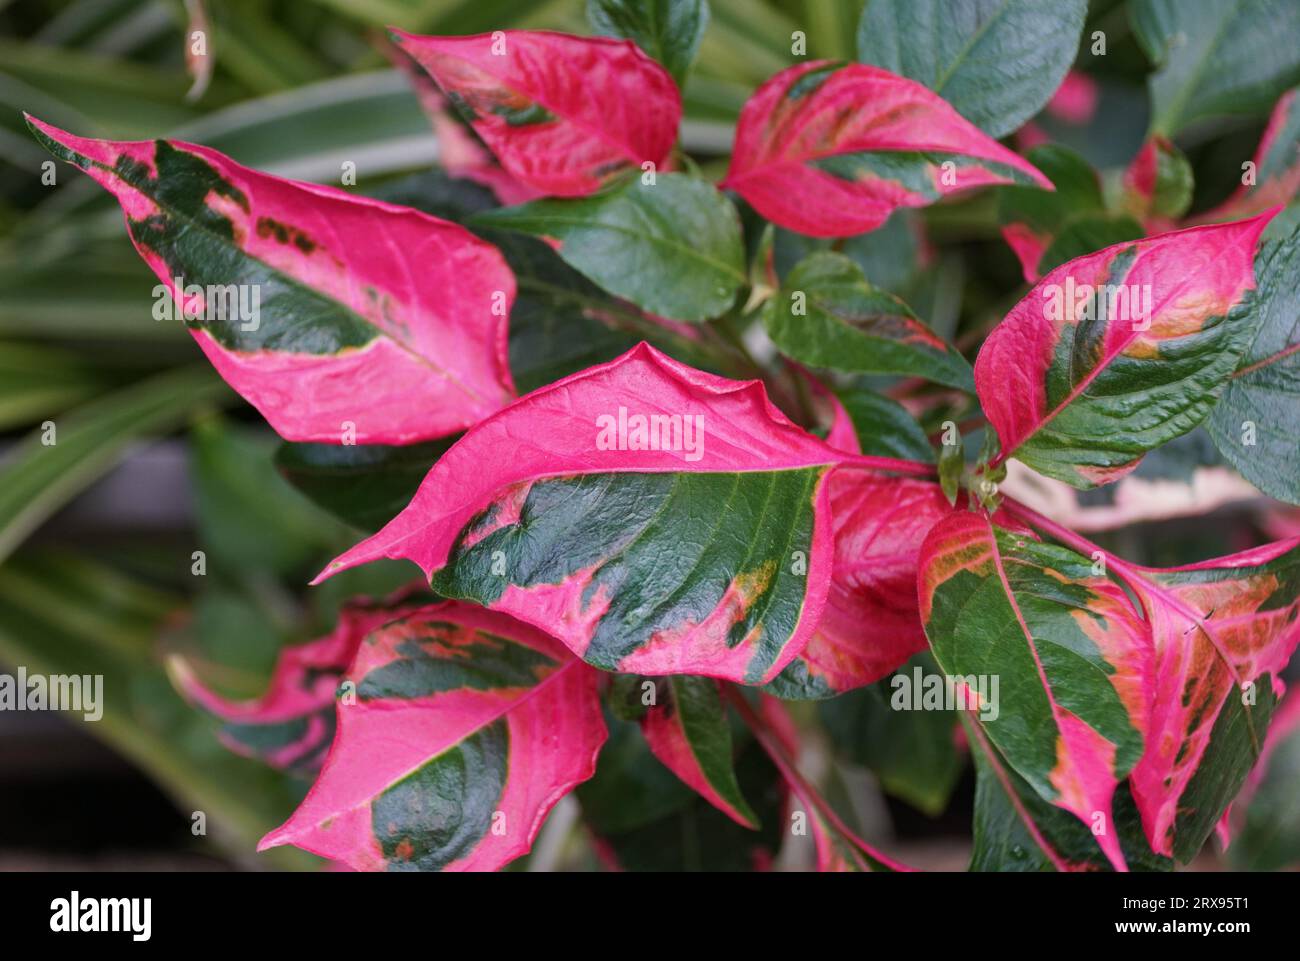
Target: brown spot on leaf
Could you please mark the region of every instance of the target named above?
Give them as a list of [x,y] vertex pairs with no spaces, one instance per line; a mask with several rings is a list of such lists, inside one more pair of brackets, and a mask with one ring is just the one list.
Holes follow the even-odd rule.
[[296,247],[304,254],[310,254],[317,248],[317,244],[299,229],[267,217],[259,217],[256,224],[257,236],[264,238],[273,238],[278,242],[284,244],[292,243]]

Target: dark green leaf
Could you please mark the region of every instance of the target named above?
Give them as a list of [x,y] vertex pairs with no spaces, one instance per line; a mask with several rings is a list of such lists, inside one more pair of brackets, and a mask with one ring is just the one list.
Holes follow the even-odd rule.
[[869,284],[856,263],[839,253],[818,251],[805,259],[787,275],[780,290],[764,307],[763,320],[770,337],[785,354],[811,366],[845,371],[909,374],[973,392],[973,376],[969,362],[926,325],[899,299]]
[[1233,114],[1264,115],[1286,89],[1300,81],[1300,43],[1292,42],[1300,33],[1300,5],[1288,0],[1135,0],[1129,6],[1130,19],[1138,41],[1158,69],[1150,80],[1154,132],[1172,135],[1199,120]]
[[699,321],[719,315],[732,305],[738,290],[746,280],[738,213],[712,185],[684,174],[659,174],[653,184],[645,184],[639,176],[601,193],[578,199],[543,199],[519,206],[485,212],[473,218],[472,223],[560,240],[560,257],[596,284],[650,312],[678,320]]
[[275,453],[275,464],[285,479],[319,506],[359,529],[373,532],[393,518],[408,503],[428,471],[454,439],[404,446],[372,445],[340,445],[284,442]]
[[600,756],[595,775],[576,790],[585,821],[620,868],[632,871],[752,871],[770,862],[781,846],[784,793],[779,774],[755,741],[750,740],[738,753],[735,772],[741,789],[750,800],[763,826],[757,833],[742,827],[679,782],[652,755],[634,727],[626,722],[610,721],[610,738]]
[[929,653],[921,653],[890,677],[870,686],[819,703],[818,711],[835,746],[845,757],[874,771],[885,790],[935,817],[945,809],[962,768],[954,742],[955,712],[948,710],[913,710],[911,696],[903,696],[924,677],[938,672]]
[[1266,494],[1293,504],[1300,504],[1300,230],[1283,240],[1266,242],[1256,260],[1257,287],[1252,308],[1258,331],[1205,425],[1222,454],[1250,481]]
[[709,8],[706,0],[587,0],[586,10],[588,19],[597,34],[630,39],[666,68],[680,86],[695,56],[709,22]]
[[912,415],[899,403],[859,384],[838,389],[836,393],[854,426],[863,454],[929,462],[935,461],[935,452],[924,431]]
[[993,137],[1002,137],[1020,126],[1047,103],[1075,58],[1087,8],[1086,0],[1059,0],[1047,5],[1038,0],[868,0],[858,27],[858,59],[921,82],[948,100],[960,113]]

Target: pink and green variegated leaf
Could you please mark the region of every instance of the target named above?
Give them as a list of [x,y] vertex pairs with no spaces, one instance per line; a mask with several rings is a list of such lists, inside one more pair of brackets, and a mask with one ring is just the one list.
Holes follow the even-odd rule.
[[172,655],[166,664],[174,684],[186,698],[224,722],[217,735],[224,745],[236,753],[260,759],[273,767],[311,775],[319,769],[335,733],[335,693],[364,636],[379,626],[413,609],[414,605],[373,604],[356,602],[342,609],[335,631],[314,641],[285,648],[278,657],[265,693],[251,700],[233,701],[214,690],[203,681],[194,665],[181,655]]
[[652,707],[640,719],[641,729],[652,753],[685,783],[738,824],[755,829],[759,826],[757,816],[743,795],[734,768],[731,730],[717,682],[709,678],[680,675],[668,678],[664,686],[666,698]]
[[[1282,95],[1272,111],[1268,124],[1252,161],[1252,169],[1243,172],[1243,184],[1222,205],[1196,219],[1208,221],[1235,219],[1254,215],[1279,205],[1289,204],[1300,192],[1300,88],[1294,88]],[[1247,172],[1253,175],[1247,180]]]
[[792,424],[770,404],[760,383],[729,381],[682,365],[643,344],[624,356],[541,389],[472,429],[435,465],[410,506],[384,529],[339,558],[326,573],[382,557],[405,557],[419,564],[440,593],[477,601],[550,630],[581,657],[603,669],[645,674],[691,673],[750,683],[768,682],[805,646],[822,611],[830,575],[831,536],[825,477],[837,463],[896,464],[840,452]]
[[977,394],[1002,446],[998,460],[1013,456],[1045,475],[1084,489],[1112,482],[1134,468],[1146,452],[1191,430],[1207,416],[1254,334],[1250,293],[1255,286],[1253,263],[1256,243],[1274,211],[1245,221],[1189,229],[1115,245],[1068,262],[1048,273],[1012,310],[986,340],[974,365]]
[[321,576],[384,557],[416,561],[439,594],[475,601],[547,629],[587,662],[603,669],[651,675],[689,673],[753,684],[767,683],[804,648],[822,613],[830,578],[832,540],[826,475],[841,463],[927,473],[926,466],[838,451],[792,423],[769,402],[761,383],[728,380],[690,368],[642,344],[621,357],[541,388],[472,428],[435,464],[409,506],[383,529],[336,559]]
[[876,229],[898,207],[922,207],[956,191],[992,184],[1036,184],[1050,190],[1051,182],[1024,160],[980,131],[937,95],[919,83],[872,66],[823,61],[803,63],[778,73],[761,87],[741,110],[730,169],[722,185],[738,192],[763,216],[786,228],[817,237],[849,236]]
[[767,689],[783,699],[821,699],[870,684],[889,674],[926,646],[926,636],[919,615],[916,584],[920,546],[932,527],[953,511],[938,484],[933,481],[887,477],[871,471],[845,467],[833,472],[828,483],[834,545],[833,573],[823,617],[806,648]]
[[417,607],[416,603],[381,603],[353,602],[339,613],[338,626],[322,638],[282,649],[262,696],[236,702],[209,687],[191,661],[176,653],[165,662],[174,685],[187,699],[224,722],[216,735],[232,752],[259,759],[278,769],[315,775],[334,737],[334,694],[363,637],[369,632]]
[[435,37],[393,32],[394,41],[435,79],[512,177],[542,193],[559,196],[582,196],[593,193],[622,171],[649,163],[661,169],[676,139],[682,99],[670,75],[630,41],[572,36],[555,32],[507,30],[473,36]]
[[461,227],[407,208],[352,196],[339,189],[285,180],[245,168],[206,147],[171,141],[118,142],[84,139],[29,117],[36,138],[56,156],[85,171],[120,200],[134,245],[183,311],[191,333],[220,374],[288,440],[339,442],[352,424],[357,443],[407,443],[455,433],[504,405],[515,395],[508,363],[507,324],[516,281],[499,252]]
[[1132,772],[1133,792],[1154,851],[1186,862],[1194,857],[1244,782],[1262,749],[1276,697],[1276,680],[1300,642],[1300,537],[1184,567],[1162,570],[1125,568],[1125,580],[1139,597],[1154,638],[1155,680],[1145,755]]
[[1117,870],[1126,867],[1111,806],[1116,787],[1141,759],[1153,684],[1151,642],[1145,626],[1119,585],[1093,573],[1093,562],[1067,549],[1039,542],[1027,530],[1005,528],[971,512],[956,512],[934,527],[922,546],[918,581],[921,616],[936,661],[950,678],[963,678],[964,689],[988,695],[996,678],[998,691],[980,702],[973,718],[1009,764],[1042,798],[1071,813],[1093,829],[1102,850]]
[[317,782],[289,820],[263,838],[258,850],[289,843],[358,870],[494,870],[527,852],[550,809],[568,792],[591,775],[606,732],[597,689],[598,674],[550,637],[507,616],[455,601],[423,607],[371,631],[363,640],[344,679],[348,688],[337,709],[338,733]]

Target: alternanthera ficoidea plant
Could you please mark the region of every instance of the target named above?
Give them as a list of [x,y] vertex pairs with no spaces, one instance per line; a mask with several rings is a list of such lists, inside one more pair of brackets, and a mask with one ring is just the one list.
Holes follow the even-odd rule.
[[[90,140],[30,117],[35,138],[119,199],[131,238],[213,367],[285,438],[282,466],[325,465],[337,480],[324,500],[369,534],[319,577],[382,558],[411,560],[424,576],[394,598],[356,600],[331,635],[285,652],[264,698],[231,703],[179,659],[172,673],[189,698],[224,720],[231,746],[316,779],[298,810],[261,843],[294,845],[358,869],[496,869],[527,853],[552,808],[573,789],[602,859],[626,867],[653,866],[672,833],[639,830],[690,802],[710,825],[702,866],[762,866],[791,832],[812,835],[822,869],[906,869],[862,838],[802,770],[800,734],[816,723],[876,765],[884,786],[924,808],[942,806],[963,750],[977,768],[973,866],[980,869],[1164,870],[1197,856],[1264,753],[1300,628],[1300,537],[1166,570],[1137,565],[1088,541],[1041,496],[1123,484],[1148,453],[1203,426],[1226,461],[1270,498],[1300,504],[1300,243],[1288,205],[1300,184],[1300,66],[1251,51],[1300,35],[1294,4],[1129,4],[1135,33],[1154,64],[1149,139],[1121,177],[1106,180],[1032,120],[1042,111],[1095,113],[1096,89],[1070,65],[1099,38],[1083,32],[1085,3],[871,1],[860,18],[858,63],[807,60],[794,33],[790,62],[747,98],[728,161],[681,147],[682,85],[708,26],[706,3],[591,0],[592,37],[521,29],[450,38],[393,32],[391,54],[408,71],[439,135],[443,172],[376,192],[296,182],[254,171],[200,144]],[[954,343],[900,296],[889,255],[933,256],[919,208],[954,209],[951,194],[991,201],[1028,284],[1018,302]],[[1237,192],[1192,217],[1190,168],[1176,141],[1193,122],[1241,107],[1274,113]],[[407,505],[382,480],[413,450],[433,465]],[[1217,18],[1231,18],[1236,52],[1199,69]]]

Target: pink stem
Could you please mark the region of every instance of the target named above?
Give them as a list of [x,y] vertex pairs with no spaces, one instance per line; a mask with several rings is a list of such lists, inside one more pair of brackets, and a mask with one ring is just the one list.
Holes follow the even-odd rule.
[[807,805],[816,809],[832,827],[873,859],[891,870],[902,872],[912,872],[916,870],[879,852],[849,829],[830,805],[797,769],[778,739],[763,720],[755,713],[742,694],[728,685],[725,692],[735,708],[792,789]]
[[1001,785],[1010,803],[1032,838],[1058,871],[1068,872],[1074,869],[1063,859],[1041,832],[1026,809],[978,722],[968,720],[963,713],[961,719],[964,727],[969,735],[973,735],[987,758],[991,769]]
[[937,477],[937,472],[934,465],[916,461],[867,455],[860,455],[844,454],[843,465],[849,467],[861,467],[886,471],[914,476]]

